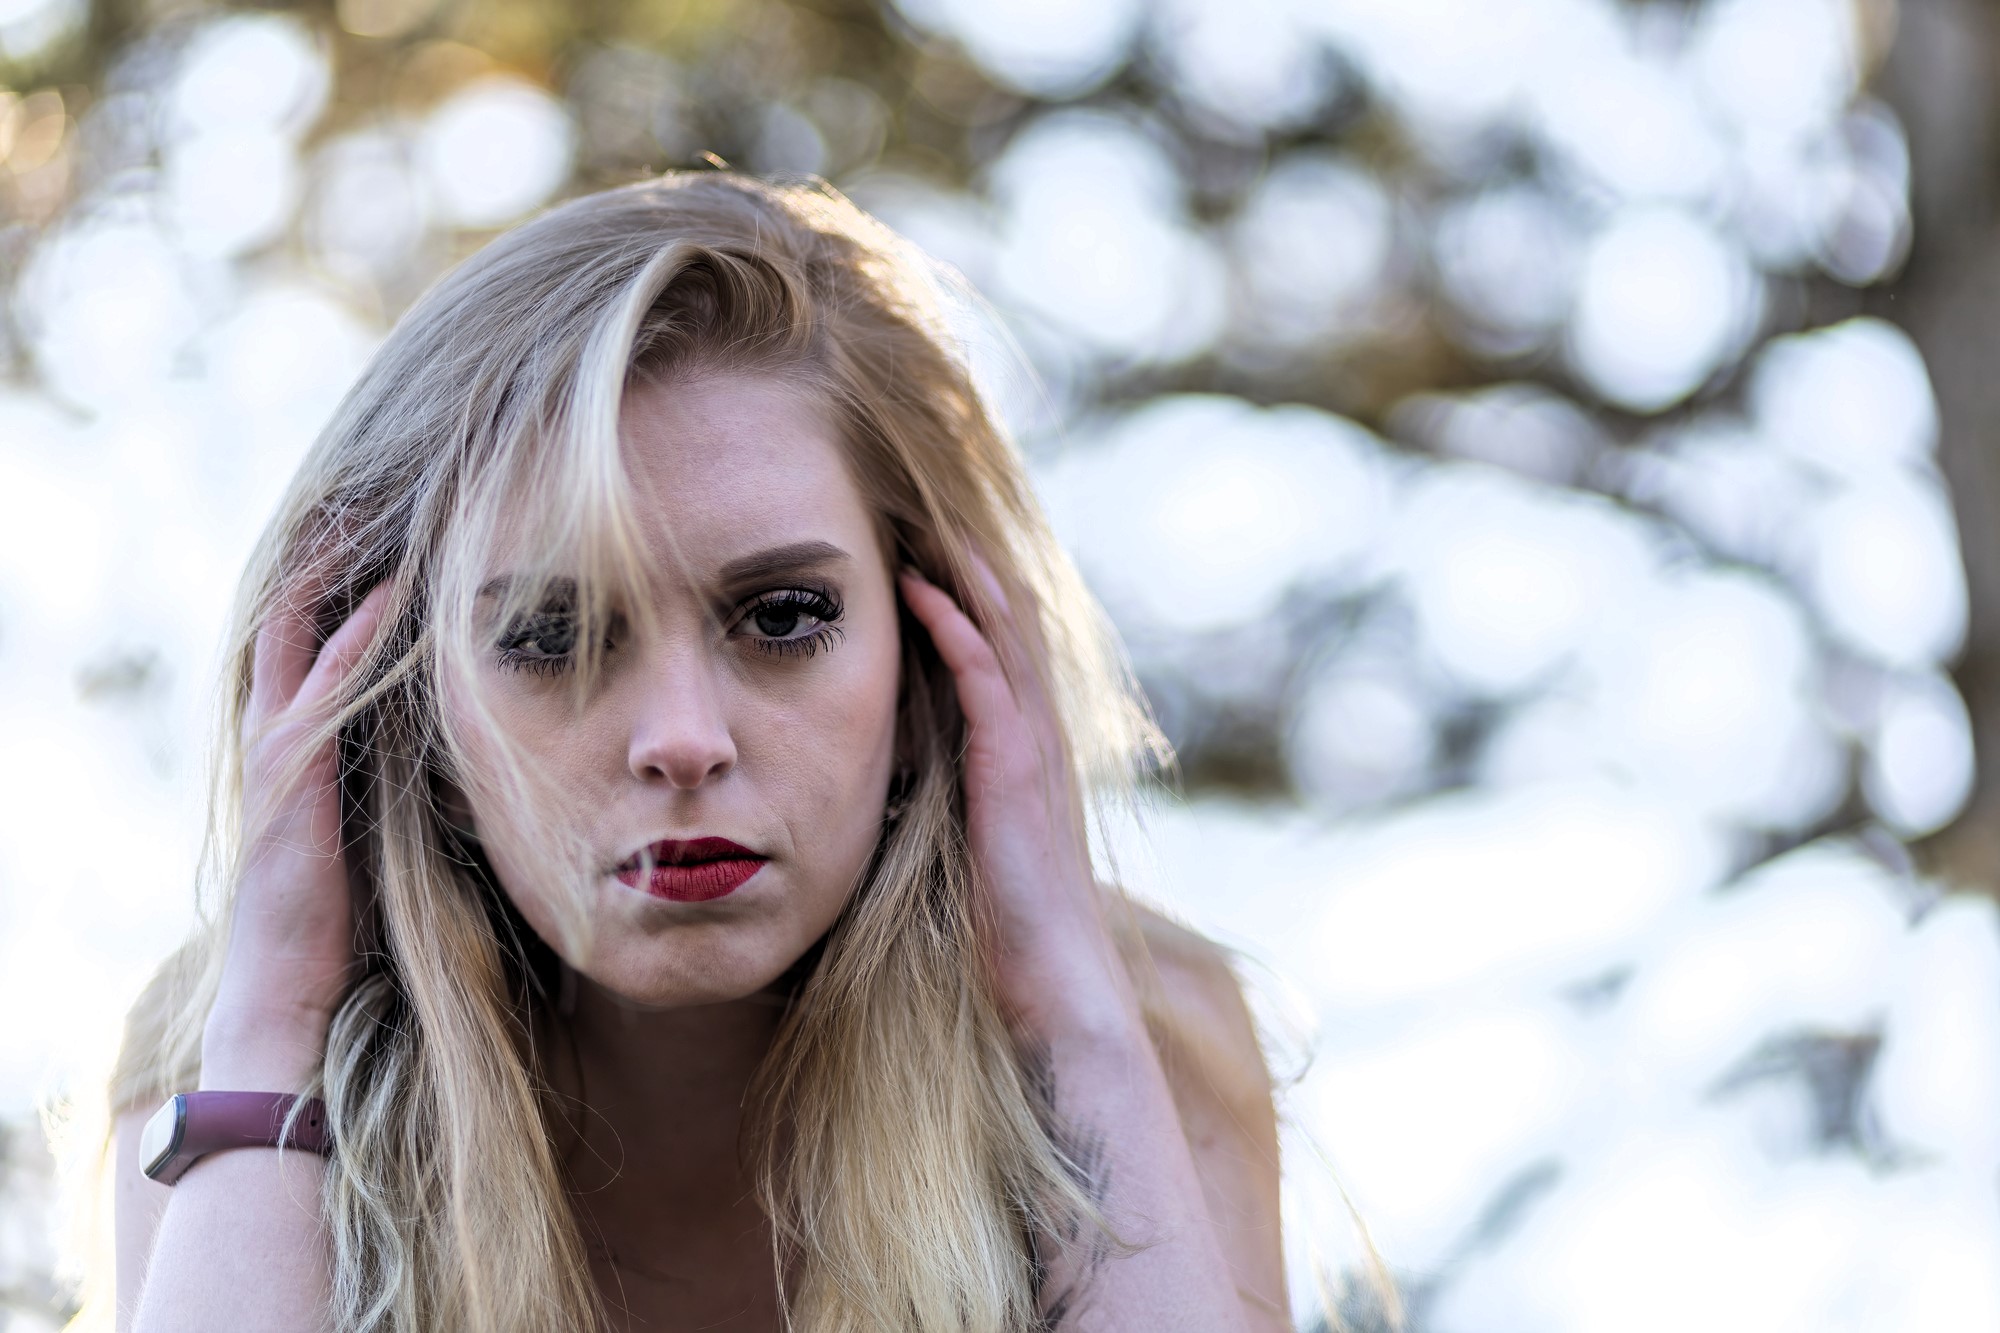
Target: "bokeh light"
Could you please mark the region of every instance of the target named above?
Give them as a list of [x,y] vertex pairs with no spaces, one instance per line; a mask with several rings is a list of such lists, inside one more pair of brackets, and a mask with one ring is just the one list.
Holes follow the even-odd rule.
[[1992,495],[1977,434],[1993,414],[1961,364],[1967,262],[1984,157],[1942,134],[1985,113],[1956,53],[1984,48],[1980,18],[1877,0],[1166,0],[903,0],[831,11],[786,0],[606,8],[341,0],[269,10],[144,6],[113,24],[84,0],[0,0],[1,359],[0,689],[0,1001],[35,1019],[0,1031],[0,1284],[22,1326],[52,1326],[72,1309],[49,1224],[56,1194],[38,1112],[91,1094],[129,999],[190,924],[217,640],[238,571],[290,472],[396,314],[459,256],[554,200],[672,166],[822,173],[933,256],[960,354],[1023,448],[1058,535],[1117,624],[1180,757],[1183,791],[1101,845],[1105,873],[1237,950],[1284,1082],[1287,1254],[1298,1326],[1387,1332],[1358,1215],[1421,1333],[1974,1329],[2000,1324],[2000,844],[1978,746],[1994,732]]

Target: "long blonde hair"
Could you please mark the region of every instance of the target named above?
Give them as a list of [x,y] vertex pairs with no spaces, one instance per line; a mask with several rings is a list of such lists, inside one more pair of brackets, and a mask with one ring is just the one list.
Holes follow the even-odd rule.
[[[436,702],[470,656],[470,581],[503,506],[530,495],[536,509],[528,579],[506,595],[531,604],[555,577],[574,578],[585,655],[598,640],[589,623],[644,580],[615,437],[620,396],[634,376],[720,368],[771,371],[812,387],[833,409],[857,481],[891,551],[982,614],[991,609],[969,559],[982,554],[1014,604],[1038,608],[1048,649],[1045,672],[1080,783],[1093,794],[1125,792],[1165,752],[1100,612],[1046,528],[1015,449],[982,399],[945,316],[937,268],[823,182],[768,183],[725,173],[680,173],[575,200],[497,239],[442,280],[402,318],[307,457],[247,571],[235,614],[206,877],[208,922],[135,1007],[112,1093],[120,1108],[190,1085],[222,955],[240,843],[241,732],[257,630],[280,606],[308,592],[328,627],[379,581],[392,587],[386,631],[351,680],[327,734],[341,746],[363,968],[330,1028],[322,1082],[338,1146],[324,1180],[338,1328],[596,1329],[602,1313],[554,1146],[562,1114],[539,1065],[536,1024],[547,1017],[546,946],[529,937],[450,814],[449,787],[474,781]],[[774,1266],[793,1326],[819,1333],[1014,1333],[1038,1326],[1040,1245],[1101,1223],[1031,1071],[1025,1071],[986,984],[956,766],[964,731],[950,678],[925,636],[906,625],[897,751],[909,777],[868,870],[821,946],[808,954],[775,1042],[754,1083],[747,1141],[775,1239]],[[534,814],[535,794],[502,780],[497,795]],[[547,845],[560,855],[560,821],[548,818]],[[1129,950],[1136,932],[1110,922]]]

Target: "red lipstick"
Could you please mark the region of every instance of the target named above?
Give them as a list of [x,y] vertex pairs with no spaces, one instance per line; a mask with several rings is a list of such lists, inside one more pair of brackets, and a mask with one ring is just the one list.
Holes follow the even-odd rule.
[[[705,837],[688,840],[661,840],[617,866],[615,876],[629,887],[640,888],[656,897],[677,901],[706,901],[726,896],[754,876],[768,859],[722,837]],[[644,861],[648,856],[651,860],[650,876]]]

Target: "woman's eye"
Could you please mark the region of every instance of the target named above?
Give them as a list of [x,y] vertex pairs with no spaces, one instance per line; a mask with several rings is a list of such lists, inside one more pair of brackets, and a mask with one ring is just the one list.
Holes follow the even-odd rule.
[[767,605],[756,610],[752,617],[758,629],[765,635],[776,638],[789,637],[797,627],[801,615],[797,607],[784,605]]
[[508,626],[496,642],[500,663],[508,667],[549,672],[560,670],[567,666],[576,646],[577,628],[574,617],[563,613],[541,612],[522,617]]
[[760,651],[781,655],[803,654],[810,656],[837,643],[843,633],[837,624],[844,610],[830,590],[823,588],[788,588],[762,594],[748,605],[737,621],[735,632]]

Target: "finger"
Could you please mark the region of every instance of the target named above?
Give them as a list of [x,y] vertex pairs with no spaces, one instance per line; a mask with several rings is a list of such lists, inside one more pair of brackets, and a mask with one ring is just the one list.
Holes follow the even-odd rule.
[[904,569],[898,578],[907,604],[929,632],[934,645],[959,684],[961,701],[971,721],[981,721],[976,712],[991,720],[992,710],[1002,698],[1011,699],[1011,690],[992,645],[951,596],[912,569]]
[[997,576],[987,561],[975,551],[968,553],[974,574],[999,616],[1010,619],[1013,615],[1012,604]]
[[1047,674],[1051,664],[1039,616],[1032,600],[1018,600],[1009,596],[988,561],[975,551],[969,555],[975,575],[997,609],[992,637],[994,648],[1041,746],[1061,746],[1057,738],[1056,711]]
[[387,604],[390,585],[385,582],[372,589],[348,618],[325,642],[292,701],[296,707],[310,708],[331,695],[368,651],[375,639]]
[[1017,691],[1037,701],[1047,702],[1046,682],[1042,672],[1050,661],[1040,617],[1032,600],[1010,596],[987,560],[975,551],[970,557],[974,573],[996,611],[992,637],[997,651],[1015,684]]
[[258,629],[253,656],[251,698],[254,713],[267,714],[282,709],[293,699],[313,667],[317,646],[311,621],[298,590],[292,590]]
[[[996,640],[1010,640],[1025,644],[1025,626],[1023,617],[1018,614],[1013,601],[988,562],[974,551],[969,555],[974,575],[980,584],[991,608],[993,636]],[[1015,643],[1000,644],[1003,651]]]

